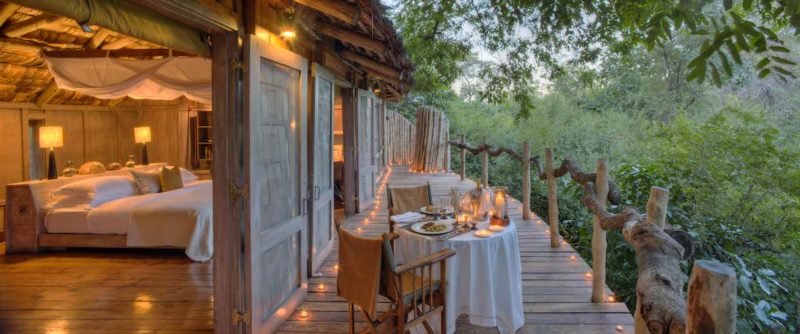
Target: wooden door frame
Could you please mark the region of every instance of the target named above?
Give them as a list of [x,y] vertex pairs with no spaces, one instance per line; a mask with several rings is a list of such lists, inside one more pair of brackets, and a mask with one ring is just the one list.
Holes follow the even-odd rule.
[[342,112],[343,134],[343,191],[345,214],[349,216],[357,212],[357,202],[356,200],[358,192],[357,186],[358,170],[357,128],[357,88],[351,87],[349,88],[342,88],[341,91],[345,92],[342,96],[343,109]]
[[[334,175],[333,154],[334,136],[333,132],[334,124],[334,118],[335,96],[338,90],[335,79],[335,75],[317,62],[313,62],[310,67],[309,76],[309,93],[307,119],[308,128],[307,135],[309,146],[316,144],[316,120],[317,110],[316,106],[317,80],[318,77],[322,77],[331,82],[331,99],[330,132],[331,156],[330,171],[331,184],[330,216],[331,220],[330,231],[332,240],[334,234],[333,221],[335,218],[334,208],[333,181]],[[329,255],[333,248],[333,243],[332,241],[324,248],[318,252],[318,257],[324,259],[315,266],[315,259],[313,249],[315,243],[314,239],[315,235],[316,189],[314,164],[317,158],[314,153],[314,149],[308,149],[307,159],[308,163],[307,169],[308,173],[308,217],[307,221],[308,227],[308,276],[311,277],[315,270],[319,268],[326,257]]]

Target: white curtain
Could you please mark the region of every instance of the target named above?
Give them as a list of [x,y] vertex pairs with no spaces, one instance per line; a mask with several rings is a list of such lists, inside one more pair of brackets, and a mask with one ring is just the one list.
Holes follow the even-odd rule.
[[58,87],[103,99],[114,99],[126,96],[137,99],[173,100],[181,96],[203,103],[211,103],[211,60],[198,57],[169,57],[162,59],[139,60],[117,59],[108,57],[90,58],[60,58],[44,57]]

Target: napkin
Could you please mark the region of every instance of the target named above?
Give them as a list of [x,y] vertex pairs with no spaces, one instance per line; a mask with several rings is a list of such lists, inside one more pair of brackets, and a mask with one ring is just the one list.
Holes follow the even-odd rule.
[[406,223],[415,222],[419,220],[424,217],[424,215],[417,212],[410,211],[405,213],[397,215],[391,216],[390,218],[394,221],[398,223]]

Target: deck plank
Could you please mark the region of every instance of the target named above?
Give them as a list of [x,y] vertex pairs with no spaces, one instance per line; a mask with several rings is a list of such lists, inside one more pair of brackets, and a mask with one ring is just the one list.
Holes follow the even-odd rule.
[[[517,333],[633,333],[633,319],[624,303],[609,303],[597,304],[591,303],[591,279],[584,277],[592,269],[567,243],[556,249],[550,248],[548,227],[538,216],[528,220],[521,219],[521,204],[513,198],[509,203],[511,216],[517,223],[522,265],[523,306],[525,311],[526,324]],[[300,308],[309,312],[308,318],[302,320],[297,312],[281,327],[279,333],[341,333],[347,330],[347,303],[335,295],[337,246],[318,271],[308,282],[312,290],[320,284],[325,285],[325,292],[312,292]],[[393,186],[414,186],[430,181],[435,203],[438,197],[448,195],[451,188],[456,187],[462,192],[474,188],[476,184],[469,180],[461,181],[458,175],[451,173],[411,173],[406,166],[394,166],[385,184]],[[369,210],[346,218],[343,227],[365,236],[376,236],[388,231],[388,214],[386,208],[386,193],[384,189],[376,198],[376,205]],[[497,333],[496,329],[470,325],[465,315],[457,320],[457,333]],[[385,302],[379,302],[380,310],[388,306]],[[358,315],[357,325],[364,320]]]

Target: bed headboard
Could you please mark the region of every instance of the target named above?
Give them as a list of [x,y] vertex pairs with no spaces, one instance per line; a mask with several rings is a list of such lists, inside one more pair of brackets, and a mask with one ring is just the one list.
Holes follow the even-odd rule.
[[62,177],[52,180],[35,180],[15,183],[6,185],[6,208],[5,212],[6,248],[8,253],[34,252],[38,251],[38,236],[45,231],[44,227],[45,207],[48,201],[50,192],[62,186],[78,181],[94,177],[120,175],[129,174],[129,170],[144,171],[152,170],[167,165],[166,163],[154,163],[147,165],[128,168],[96,174],[82,175],[71,177]]

